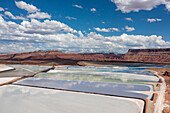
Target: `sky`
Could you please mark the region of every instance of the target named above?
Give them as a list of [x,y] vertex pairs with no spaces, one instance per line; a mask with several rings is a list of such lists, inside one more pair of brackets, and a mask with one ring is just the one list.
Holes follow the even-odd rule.
[[129,48],[130,49],[162,48],[170,48],[170,0],[25,0],[21,1],[17,0],[0,0],[0,53],[23,52],[35,51],[40,50],[58,50],[63,52],[78,53],[118,53],[122,54],[127,52]]

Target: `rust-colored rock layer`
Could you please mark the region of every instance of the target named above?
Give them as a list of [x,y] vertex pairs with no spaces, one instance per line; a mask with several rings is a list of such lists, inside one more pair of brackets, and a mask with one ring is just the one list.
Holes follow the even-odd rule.
[[152,63],[165,63],[170,64],[170,48],[166,48],[164,49],[131,49],[125,54],[120,55],[118,54],[110,53],[106,54],[100,53],[63,53],[59,51],[55,50],[49,51],[38,51],[23,53],[16,53],[4,54],[0,54],[0,63],[6,63],[4,62],[11,64],[9,63],[18,64],[38,64],[42,63],[45,64],[47,63],[59,65],[57,64],[71,64],[71,65],[75,64],[80,61],[86,61],[105,62],[133,62]]

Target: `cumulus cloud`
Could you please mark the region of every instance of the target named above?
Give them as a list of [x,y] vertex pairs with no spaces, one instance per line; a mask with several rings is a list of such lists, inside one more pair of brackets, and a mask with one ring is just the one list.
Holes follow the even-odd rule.
[[12,18],[12,19],[16,19],[15,18],[11,12],[7,11],[6,10],[5,15],[6,15]]
[[17,50],[17,52],[32,51],[37,51],[41,49],[43,49],[43,47],[39,48],[40,47],[34,47],[34,44],[32,43],[26,43],[18,42],[20,43],[13,42],[15,43],[6,44],[0,43],[1,44],[0,49],[1,50],[3,50],[0,52],[6,52],[4,53],[9,52],[16,52]]
[[10,12],[9,11],[5,11],[5,13],[4,14],[12,18],[12,19],[16,19],[25,20],[25,18],[20,16],[16,16],[16,17]]
[[5,10],[1,7],[0,6],[0,11],[4,11]]
[[165,0],[165,3],[164,3],[168,11],[170,11],[170,0]]
[[154,22],[158,22],[163,20],[161,19],[157,19],[151,18],[153,19],[148,19],[146,20],[151,23]]
[[137,35],[133,35],[123,34],[119,36],[104,36],[100,34],[98,34],[94,32],[87,33],[85,37],[81,31],[77,31],[65,24],[58,21],[52,20],[47,20],[41,21],[34,19],[29,20],[25,20],[19,24],[15,23],[16,22],[8,21],[4,20],[2,16],[0,16],[0,48],[1,52],[23,52],[28,51],[43,50],[47,50],[54,49],[66,52],[103,52],[107,53],[112,52],[123,53],[127,52],[128,49],[132,48],[136,49],[143,48],[161,48],[170,47],[170,42],[162,40],[162,36],[150,35],[152,36]]
[[124,19],[132,22],[133,22],[132,18],[126,18]]
[[82,10],[83,7],[79,5],[75,5],[77,4],[71,6],[73,6],[79,8],[81,8]]
[[[123,53],[127,52],[128,49],[132,48],[136,49],[145,48],[161,48],[170,47],[170,42],[162,40],[162,36],[150,35],[152,36],[137,35],[133,35],[123,34],[119,36],[104,36],[95,32],[92,32],[83,34],[82,31],[76,30],[65,24],[55,20],[47,20],[52,17],[46,13],[43,13],[38,9],[34,6],[26,3],[22,1],[15,1],[16,5],[20,8],[28,11],[29,15],[28,16],[29,20],[25,20],[21,23],[17,23],[10,21],[6,21],[0,14],[0,48],[1,52],[20,52],[40,50],[45,50],[54,49],[66,52],[103,52],[107,53],[112,52]],[[95,30],[101,32],[108,32],[119,31],[119,28],[100,28],[95,28]],[[14,19],[20,18],[7,11],[6,10],[5,14]],[[125,29],[129,32],[136,29],[132,27],[125,26]],[[94,12],[97,10],[94,8],[90,10]],[[133,12],[133,8],[128,10]],[[43,19],[48,18],[45,20],[36,20],[39,19]],[[161,21],[160,19],[156,19],[156,21]],[[123,8],[127,10],[127,7]],[[130,0],[126,0],[128,1],[126,3]]]
[[103,29],[97,27],[97,28],[94,27],[95,30],[101,32],[110,32],[110,30],[105,28],[101,28]]
[[80,31],[78,31],[78,33],[80,37],[84,37],[83,33]]
[[162,21],[162,19],[155,19],[158,21]]
[[151,22],[156,22],[156,19],[147,19],[148,22],[153,23]]
[[64,17],[69,20],[77,20],[77,18],[68,16]]
[[134,29],[136,28],[132,27],[125,26],[126,31],[129,32],[136,30]]
[[[123,53],[127,52],[128,49],[133,48],[137,49],[142,48],[151,48],[158,47],[156,48],[163,47],[168,47],[170,46],[170,42],[167,42],[163,41],[161,36],[151,35],[152,36],[135,35],[137,36],[133,35],[122,34],[121,36],[117,36],[105,37],[99,34],[93,33],[95,32],[91,32],[86,36],[88,37],[75,37],[77,36],[70,34],[62,35],[58,35],[52,36],[55,37],[57,38],[52,42],[50,42],[46,43],[46,46],[50,47],[48,48],[54,47],[55,48],[60,47],[60,50],[68,52],[114,52]],[[51,35],[51,37],[49,38],[53,39]]]
[[40,12],[36,12],[36,13],[31,14],[26,17],[29,18],[34,18],[39,19],[43,19],[48,18],[46,19],[51,19],[51,15],[47,14],[49,13]]
[[100,28],[98,27],[96,28],[94,27],[95,30],[99,32],[109,32],[118,31],[116,32],[121,31],[117,28],[106,28],[108,29],[104,28]]
[[26,2],[22,1],[15,1],[16,6],[21,9],[23,9],[29,12],[30,13],[36,12],[41,10],[39,9],[33,5],[31,4],[27,4]]
[[67,25],[58,21],[53,20],[49,21],[51,20],[45,20],[42,22],[39,21],[35,19],[31,19],[31,22],[27,21],[23,21],[20,26],[20,29],[26,33],[33,34],[52,34],[64,32],[69,33],[67,32],[76,33],[78,32]]
[[111,0],[111,2],[115,3],[117,7],[116,11],[117,10],[119,10],[123,12],[124,13],[128,13],[132,11],[135,12],[137,12],[141,10],[148,10],[148,11],[152,10],[152,9],[157,7],[159,5],[164,4],[167,10],[170,11],[170,1],[168,0]]
[[116,32],[121,31],[117,28],[108,28],[112,31],[118,31]]
[[96,12],[96,9],[95,8],[91,8],[90,11],[95,12]]

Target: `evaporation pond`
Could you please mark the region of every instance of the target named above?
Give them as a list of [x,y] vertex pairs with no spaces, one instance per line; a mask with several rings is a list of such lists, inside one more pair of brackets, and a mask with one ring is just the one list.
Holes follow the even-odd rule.
[[[49,79],[51,77],[53,78],[54,77],[58,78],[56,77],[63,76],[74,76],[76,77],[77,76],[86,78],[84,77],[89,76],[93,76],[93,78],[102,78],[107,77],[105,78],[110,77],[111,79],[116,78],[114,79],[129,80],[135,80],[133,81],[137,80],[143,82],[157,82],[160,80],[155,76],[153,76],[141,74],[128,73],[112,72],[103,72],[87,71],[81,71],[65,70],[51,70],[47,72],[47,75],[44,75],[45,78],[45,76],[47,77],[48,75]],[[52,75],[51,73],[56,73]],[[43,76],[39,76],[42,77],[43,77]],[[39,77],[38,75],[37,77]]]
[[143,70],[147,68],[132,67],[122,66],[116,66],[112,65],[114,66],[109,67],[111,66],[107,67],[109,66],[100,66],[96,67],[92,66],[91,67],[87,66],[88,67],[76,66],[59,66],[54,69],[59,70],[68,70],[83,71],[90,71],[105,72],[120,72],[129,73],[142,74],[149,75],[153,76],[153,73],[148,71],[145,71]]
[[8,85],[4,86],[0,86],[0,113],[143,113],[143,109],[144,103],[142,100],[125,98],[109,96],[95,95],[96,94],[77,93],[73,92],[56,90],[39,88],[22,86],[12,85]]
[[35,73],[36,72],[38,72],[48,68],[52,66],[46,66],[32,65],[8,65],[17,69],[21,69]]
[[43,87],[50,88],[67,90],[74,91],[86,92],[93,93],[109,95],[124,96],[131,97],[144,98],[151,99],[152,95],[152,93],[146,94],[142,92],[151,92],[153,91],[153,87],[152,85],[134,84],[120,83],[102,82],[83,81],[75,80],[59,80],[55,79],[39,78],[27,78],[22,80],[21,80],[14,83],[12,84],[26,85],[30,86]]

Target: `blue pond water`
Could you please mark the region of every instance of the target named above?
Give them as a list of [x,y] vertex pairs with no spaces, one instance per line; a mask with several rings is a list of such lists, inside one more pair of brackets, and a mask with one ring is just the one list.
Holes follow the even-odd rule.
[[144,71],[145,69],[152,68],[159,68],[156,66],[151,66],[153,67],[145,66],[146,67],[140,66],[141,67],[137,66],[110,66],[100,67],[102,66],[94,67],[88,67],[72,66],[68,66],[64,67],[58,67],[58,69],[64,69],[71,70],[75,70],[79,71],[77,70],[86,71],[91,71],[106,72],[116,72],[129,73],[142,74],[154,76],[153,73],[152,73],[149,71]]
[[34,86],[50,88],[61,89],[73,91],[89,92],[92,93],[104,94],[108,95],[125,96],[129,97],[144,98],[151,99],[152,95],[153,94],[144,94],[137,91],[153,91],[153,89],[151,85],[147,85],[133,84],[117,83],[101,82],[82,81],[74,80],[62,80],[38,78],[28,78],[14,83],[15,84],[26,85],[30,86]]
[[[140,98],[144,98],[151,99],[153,94],[153,84],[157,83],[159,79],[149,71],[144,71],[145,69],[154,67],[158,68],[161,66],[154,66],[156,65],[148,66],[120,66],[111,65],[107,66],[90,67],[70,66],[63,66],[57,67],[53,70],[50,70],[50,71],[46,73],[42,73],[38,74],[34,77],[21,80],[14,83],[12,84],[40,87],[59,89],[73,91],[77,91],[84,92],[101,94],[108,95],[122,96]],[[148,85],[148,84],[152,84],[152,85]]]

